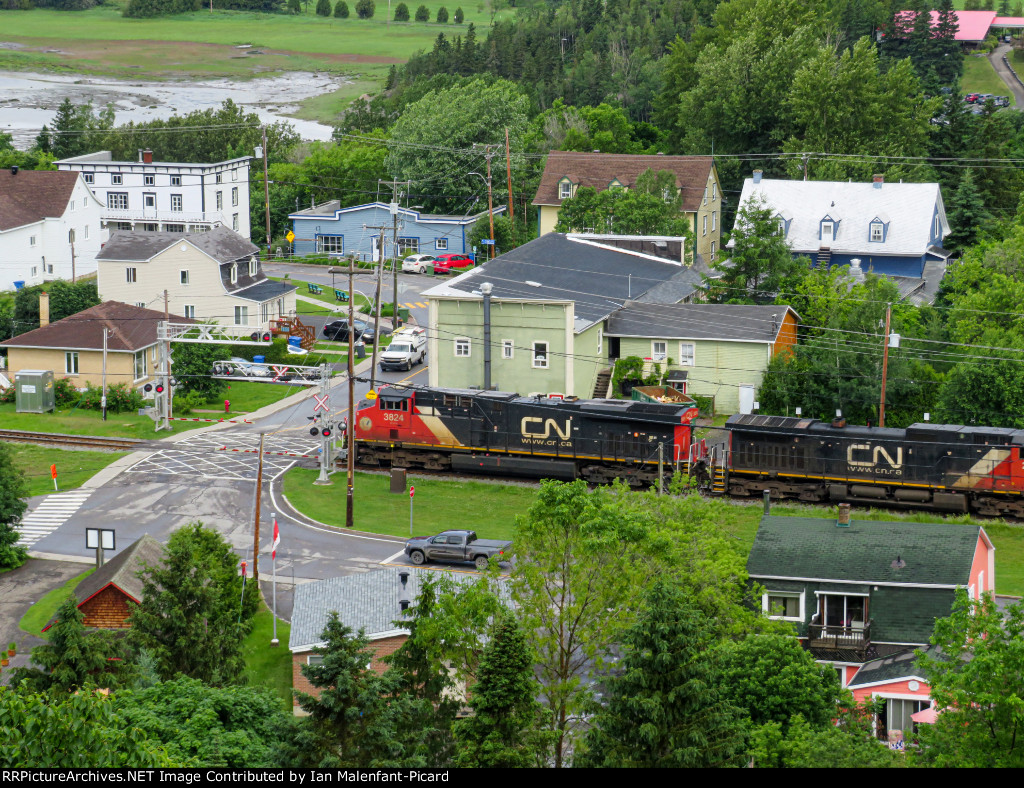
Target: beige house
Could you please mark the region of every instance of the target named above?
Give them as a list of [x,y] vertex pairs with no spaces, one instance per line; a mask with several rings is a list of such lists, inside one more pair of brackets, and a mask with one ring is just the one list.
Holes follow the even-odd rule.
[[271,320],[294,314],[296,307],[295,286],[271,280],[264,274],[258,257],[259,248],[233,231],[221,226],[202,233],[190,234],[181,233],[116,231],[98,256],[98,285],[100,297],[138,306],[163,308],[165,292],[169,311],[200,321],[210,321],[225,325],[243,325],[266,331]]
[[[721,229],[722,201],[721,186],[713,158],[709,156],[638,155],[551,151],[548,156],[540,184],[532,204],[538,207],[539,236],[552,232],[557,222],[562,202],[573,196],[580,186],[592,187],[599,191],[614,188],[632,188],[639,176],[648,170],[673,172],[676,176],[676,184],[682,194],[682,211],[688,218],[696,239],[695,250],[708,262],[714,260],[721,248]],[[579,232],[602,232],[604,228],[571,228]]]
[[[40,328],[2,342],[0,346],[8,350],[8,363],[10,379],[20,370],[52,370],[56,378],[64,377],[83,390],[87,384],[102,386],[104,361],[103,342],[104,328],[107,332],[106,385],[124,383],[137,388],[154,379],[158,361],[157,324],[166,319],[163,311],[145,309],[114,301],[107,301],[53,323],[49,323],[48,299],[42,297],[40,305]],[[181,322],[186,319],[172,313],[171,320]]]

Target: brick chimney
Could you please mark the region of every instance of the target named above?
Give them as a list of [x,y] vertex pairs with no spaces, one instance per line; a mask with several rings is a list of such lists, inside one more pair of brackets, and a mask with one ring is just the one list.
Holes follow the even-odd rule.
[[764,170],[756,169],[753,172],[753,184],[760,184]]
[[881,174],[873,174],[873,187],[877,189],[881,189],[884,182],[884,176]]
[[143,163],[149,164],[153,164],[153,153],[151,149],[147,149],[143,151]]
[[44,291],[40,293],[39,302],[40,327],[44,327],[48,325],[50,321],[49,314],[49,297],[48,292]]

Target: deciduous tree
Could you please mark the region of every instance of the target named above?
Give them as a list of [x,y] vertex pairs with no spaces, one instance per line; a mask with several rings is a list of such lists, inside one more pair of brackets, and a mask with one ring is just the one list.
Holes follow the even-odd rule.
[[17,544],[21,536],[20,532],[16,529],[28,506],[24,499],[27,494],[23,471],[15,465],[11,448],[6,444],[0,444],[0,568],[9,569],[21,566],[27,559],[27,551],[25,547]]

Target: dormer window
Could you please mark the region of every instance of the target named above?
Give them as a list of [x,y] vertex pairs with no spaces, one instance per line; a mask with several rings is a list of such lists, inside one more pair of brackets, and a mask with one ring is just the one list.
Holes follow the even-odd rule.
[[624,188],[622,184],[617,178],[609,183],[608,188],[610,190],[615,189],[619,189]]
[[258,265],[256,257],[252,257],[249,262],[249,276],[254,277],[257,275]]
[[884,241],[884,226],[882,222],[878,221],[873,221],[870,226],[870,241],[874,243],[880,243]]
[[786,237],[787,224],[785,219],[781,216],[777,218],[779,236]]
[[569,199],[572,195],[572,184],[568,179],[564,179],[559,182],[559,199],[562,200]]
[[238,268],[237,264],[232,264],[230,271],[230,280],[231,284],[236,284],[238,277]]
[[831,242],[835,237],[835,222],[829,217],[822,219],[820,225],[820,238],[823,243]]

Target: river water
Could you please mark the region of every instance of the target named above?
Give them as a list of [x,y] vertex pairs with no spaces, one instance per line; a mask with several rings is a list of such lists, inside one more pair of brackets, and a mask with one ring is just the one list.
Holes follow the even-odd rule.
[[168,81],[150,82],[97,77],[0,71],[0,130],[12,134],[15,146],[21,149],[30,148],[43,124],[51,127],[57,109],[66,96],[77,104],[92,100],[96,112],[112,103],[116,112],[116,123],[145,122],[219,106],[229,98],[249,112],[254,112],[265,122],[285,120],[291,123],[304,140],[330,140],[331,126],[290,117],[302,99],[335,91],[347,82],[343,77],[324,73],[294,72],[285,75],[238,81],[223,79],[181,82]]

